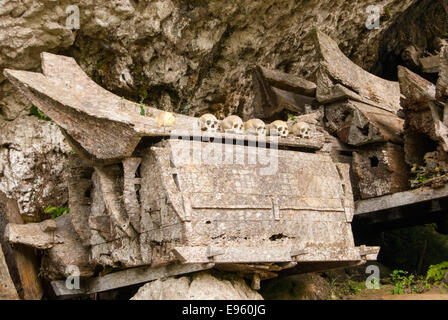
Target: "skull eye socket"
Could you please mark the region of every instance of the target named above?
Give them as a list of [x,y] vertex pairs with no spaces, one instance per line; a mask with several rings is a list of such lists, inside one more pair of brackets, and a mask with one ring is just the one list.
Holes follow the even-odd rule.
[[211,120],[207,120],[206,123],[206,125],[210,126],[212,122]]
[[240,125],[237,123],[235,124],[234,125],[234,129],[239,129]]

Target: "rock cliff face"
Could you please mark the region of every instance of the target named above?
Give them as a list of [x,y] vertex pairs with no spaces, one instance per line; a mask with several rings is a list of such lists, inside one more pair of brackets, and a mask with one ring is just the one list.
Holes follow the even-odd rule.
[[[392,1],[388,0],[376,1],[382,8],[380,29],[368,30],[365,25],[369,15],[366,10],[371,1],[316,0],[298,1],[273,0],[247,1],[187,1],[181,0],[147,1],[130,0],[122,1],[56,1],[8,0],[2,2],[0,9],[0,69],[7,68],[37,70],[40,64],[39,52],[46,51],[73,56],[85,71],[99,84],[117,94],[159,108],[197,116],[207,111],[222,117],[235,112],[243,117],[252,112],[252,80],[250,70],[257,64],[314,80],[316,68],[314,45],[308,35],[313,27],[318,27],[338,42],[344,53],[361,66],[370,70],[377,61],[379,44],[383,42],[385,31],[390,28],[415,0]],[[36,217],[47,205],[64,205],[66,191],[63,176],[65,156],[70,150],[59,129],[52,123],[29,116],[31,105],[20,96],[0,74],[0,191],[19,201],[21,213]],[[79,7],[80,19],[79,29],[66,28],[66,22],[73,17],[73,12],[66,11],[71,4]]]
[[227,276],[227,279],[221,276],[212,274],[205,272],[201,272],[190,276],[184,276],[176,279],[172,277],[148,283],[140,288],[136,294],[130,300],[263,300],[262,296],[257,292],[249,287],[243,278],[239,278],[236,276]]

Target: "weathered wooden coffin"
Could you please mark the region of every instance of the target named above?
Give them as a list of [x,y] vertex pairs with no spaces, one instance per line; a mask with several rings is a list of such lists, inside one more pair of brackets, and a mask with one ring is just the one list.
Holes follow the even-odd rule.
[[[422,160],[424,153],[419,157],[412,155],[417,151],[431,146],[431,143],[427,143],[428,140],[433,141],[432,144],[437,143],[446,153],[448,150],[448,128],[445,123],[445,107],[441,102],[436,100],[436,86],[404,67],[398,66],[398,75],[400,82],[401,90],[403,94],[402,103],[405,115],[405,134],[407,157],[409,160],[409,164],[418,163]],[[427,150],[426,152],[431,151],[435,150]]]
[[317,102],[315,98],[316,92],[316,86],[314,83],[293,75],[284,73],[276,70],[271,70],[257,65],[252,71],[254,94],[254,117],[262,119],[273,119],[277,116],[284,110],[294,113],[302,114],[306,112],[307,106],[315,105]]
[[358,101],[347,99],[348,100],[329,104],[325,106],[325,113],[329,130],[338,136],[343,142],[353,146],[361,146],[375,143],[391,141],[395,143],[403,143],[402,135],[403,125],[404,121],[393,114],[389,112]]
[[[213,267],[272,276],[267,273],[288,268],[295,273],[329,268],[355,265],[376,259],[379,248],[355,247],[351,227],[354,205],[349,173],[349,165],[334,163],[329,153],[314,153],[324,145],[324,137],[321,132],[308,139],[266,137],[199,133],[193,130],[199,119],[178,115],[175,128],[161,128],[152,118],[139,115],[140,106],[115,96],[93,83],[71,59],[43,54],[44,75],[8,70],[4,74],[34,103],[63,128],[76,151],[85,160],[73,159],[71,163],[69,190],[71,223],[83,246],[90,250],[90,265],[118,268],[141,267],[133,269],[134,276],[104,284],[105,278],[97,276],[83,292],[93,292],[136,283],[155,279],[160,275],[174,275]],[[161,111],[144,106],[146,111],[156,114]],[[62,286],[55,284],[54,289],[64,295]],[[66,79],[63,74],[71,70],[73,77]]]
[[403,132],[404,120],[397,115],[401,113],[399,83],[385,80],[371,74],[355,64],[341,52],[336,42],[316,29],[313,34],[319,61],[319,68],[317,74],[317,100],[325,106],[326,127],[343,142],[351,146],[357,147],[353,154],[353,170],[355,174],[357,194],[362,199],[377,197],[404,190],[408,187],[407,176],[408,169],[403,159]]
[[317,89],[316,96],[319,102],[326,104],[330,96],[334,95],[333,91],[335,86],[340,85],[352,91],[362,101],[395,114],[401,109],[400,104],[400,90],[398,82],[394,82],[385,80],[367,72],[347,58],[339,48],[337,43],[325,34],[316,29],[313,33],[315,44],[319,59],[319,67],[317,77]]
[[403,146],[389,142],[390,143],[382,143],[370,146],[367,148],[358,148],[353,154],[353,169],[358,183],[358,187],[361,199],[373,198],[406,190],[409,188],[409,168],[405,162]]
[[[256,263],[306,261],[344,261],[351,262],[360,260],[359,251],[354,247],[350,224],[353,213],[352,200],[344,192],[340,174],[329,155],[279,150],[268,157],[270,161],[278,163],[278,169],[267,175],[262,174],[263,170],[268,171],[268,167],[243,162],[195,164],[193,155],[206,152],[211,147],[211,143],[176,140],[167,140],[160,146],[149,147],[143,151],[139,171],[141,175],[139,193],[140,203],[135,202],[139,216],[134,219],[127,213],[133,228],[121,228],[113,214],[104,215],[104,207],[112,209],[115,203],[118,209],[120,193],[117,189],[113,200],[107,185],[113,188],[111,181],[130,178],[118,167],[97,169],[94,174],[94,190],[90,220],[103,217],[111,227],[109,233],[93,227],[91,240],[93,257],[99,264],[120,263],[125,265],[158,264],[177,259],[184,263]],[[234,156],[257,154],[257,147],[218,145],[223,155],[226,148],[232,148]],[[173,161],[174,154],[189,150],[189,161]],[[123,245],[127,248],[125,252],[118,254]],[[159,256],[164,251],[167,257]],[[168,256],[170,250],[175,256]],[[103,196],[96,196],[97,191]],[[125,204],[127,199],[123,193]]]

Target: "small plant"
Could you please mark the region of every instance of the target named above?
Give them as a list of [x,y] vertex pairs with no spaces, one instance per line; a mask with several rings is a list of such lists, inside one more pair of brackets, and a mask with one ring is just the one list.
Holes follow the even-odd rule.
[[436,285],[437,285],[443,280],[445,275],[448,271],[448,261],[446,261],[439,264],[430,266],[427,272],[426,278],[426,282],[428,283],[432,283]]
[[349,279],[339,290],[339,296],[342,297],[350,295],[356,295],[362,292],[363,289],[366,289],[366,286],[364,282],[358,282],[350,280]]
[[140,105],[140,115],[145,116],[145,110],[143,105],[142,104],[141,102]]
[[51,119],[49,117],[45,116],[45,114],[39,110],[36,106],[32,105],[31,110],[30,108],[30,113],[38,118],[38,119],[46,121],[51,121]]
[[61,207],[47,206],[44,211],[46,213],[51,214],[51,219],[54,219],[64,214],[69,212],[69,208],[67,207]]
[[288,114],[288,119],[294,122],[296,121],[296,119],[294,115],[290,114]]
[[392,282],[394,283],[394,287],[393,294],[403,294],[406,292],[417,292],[417,288],[414,284],[413,288],[412,286],[414,282],[414,275],[408,275],[408,271],[398,270],[394,270],[391,275]]
[[328,283],[329,283],[330,291],[330,296],[332,300],[336,300],[338,299],[337,292],[337,278],[329,278]]

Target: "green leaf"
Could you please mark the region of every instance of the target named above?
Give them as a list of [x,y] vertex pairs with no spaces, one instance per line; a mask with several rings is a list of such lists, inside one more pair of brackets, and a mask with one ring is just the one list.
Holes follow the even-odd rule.
[[36,106],[32,105],[31,110],[30,108],[30,113],[38,118],[38,119],[46,121],[51,121],[51,119],[49,117],[45,116],[45,114],[39,110]]
[[51,214],[51,218],[54,219],[64,214],[69,212],[69,208],[67,207],[61,207],[47,206],[44,210],[45,213],[47,213]]
[[446,261],[436,265],[430,265],[429,269],[428,269],[426,277],[426,281],[431,282],[435,284],[437,284],[441,281],[442,281],[445,275],[445,274],[448,270],[448,261]]

